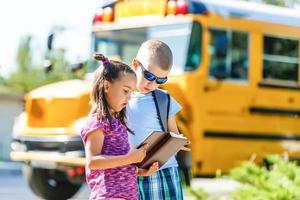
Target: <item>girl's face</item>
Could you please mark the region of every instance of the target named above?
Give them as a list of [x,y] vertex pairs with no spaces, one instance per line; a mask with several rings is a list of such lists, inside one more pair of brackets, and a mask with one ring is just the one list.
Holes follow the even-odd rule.
[[135,75],[130,73],[126,73],[122,75],[120,75],[120,78],[111,83],[112,82],[106,81],[104,83],[105,96],[108,104],[111,111],[115,112],[119,112],[125,107],[126,107],[130,99],[131,95],[131,93],[135,90],[137,81]]

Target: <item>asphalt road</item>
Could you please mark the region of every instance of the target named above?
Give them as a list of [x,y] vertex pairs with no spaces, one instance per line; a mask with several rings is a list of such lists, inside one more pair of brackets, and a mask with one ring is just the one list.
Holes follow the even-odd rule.
[[[36,197],[31,191],[24,177],[19,173],[6,173],[8,174],[4,174],[0,175],[0,199],[3,200],[37,200],[41,198]],[[88,199],[89,192],[87,187],[84,185],[77,194],[74,198],[74,199],[79,200]]]
[[[4,174],[0,174],[0,199],[3,200],[38,200],[41,198],[39,198],[32,193],[25,179],[20,172],[9,172]],[[83,184],[83,186],[79,191],[72,199],[75,200],[87,200],[89,196],[89,190],[87,186]],[[185,200],[194,200],[195,198],[185,192]]]

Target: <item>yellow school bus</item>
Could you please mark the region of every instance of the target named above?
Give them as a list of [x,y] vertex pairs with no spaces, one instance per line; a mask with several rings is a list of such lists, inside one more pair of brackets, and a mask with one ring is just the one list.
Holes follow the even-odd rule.
[[[205,175],[214,174],[217,169],[227,172],[242,161],[255,158],[259,163],[266,154],[275,153],[285,153],[294,159],[300,159],[300,92],[299,48],[300,30],[300,14],[291,9],[239,1],[197,0],[155,0],[126,0],[112,2],[99,9],[93,20],[92,42],[91,51],[101,52],[111,58],[119,59],[129,64],[135,56],[142,41],[153,38],[161,40],[168,44],[173,52],[174,64],[167,84],[163,85],[182,105],[184,109],[176,116],[180,131],[191,140],[191,156],[192,171],[194,175]],[[68,197],[75,193],[83,180],[82,169],[84,165],[83,148],[79,134],[89,110],[89,102],[90,80],[73,80],[53,84],[42,87],[29,93],[26,102],[26,109],[16,121],[11,156],[13,160],[24,161],[29,182],[36,194],[46,198],[68,193],[62,187],[69,189]],[[181,161],[184,166],[189,166],[188,154]],[[99,64],[92,62],[89,71],[94,71]],[[50,184],[49,179],[55,180],[56,184]]]

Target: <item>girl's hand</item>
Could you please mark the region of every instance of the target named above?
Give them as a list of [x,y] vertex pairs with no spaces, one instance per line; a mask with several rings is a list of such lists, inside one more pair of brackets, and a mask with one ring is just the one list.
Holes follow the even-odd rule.
[[156,162],[152,164],[149,169],[136,168],[136,174],[139,176],[150,176],[154,173],[158,171],[159,167],[159,163],[157,162]]
[[[187,151],[191,151],[191,149],[189,147],[185,146],[184,146],[179,150]],[[191,143],[192,142],[188,140],[188,141],[186,145],[190,145]]]
[[148,145],[146,145],[142,146],[142,147],[138,149],[134,148],[130,150],[130,151],[127,155],[129,159],[131,162],[132,163],[138,163],[142,161],[146,155],[146,150],[147,152]]

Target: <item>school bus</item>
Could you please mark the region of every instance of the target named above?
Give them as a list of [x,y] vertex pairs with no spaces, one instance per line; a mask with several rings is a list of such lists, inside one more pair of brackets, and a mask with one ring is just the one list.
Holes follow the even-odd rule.
[[[261,162],[264,156],[273,153],[289,155],[293,159],[300,159],[300,92],[299,48],[300,30],[300,15],[295,10],[240,1],[194,0],[155,0],[125,0],[123,1],[113,1],[98,10],[93,20],[92,43],[91,52],[97,51],[115,59],[119,59],[129,64],[135,56],[142,41],[153,38],[161,40],[168,44],[173,52],[174,62],[168,82],[162,87],[178,100],[183,107],[177,118],[179,130],[191,140],[191,154],[186,154],[181,161],[182,166],[189,167],[190,156],[193,175],[208,175],[220,170],[227,172],[242,161],[255,158],[256,162]],[[73,195],[79,188],[84,179],[84,155],[82,143],[79,134],[89,111],[89,101],[90,81],[86,79],[61,82],[42,87],[29,93],[26,100],[26,108],[16,121],[11,156],[13,160],[26,162],[25,173],[34,192],[45,198],[51,198],[63,195],[67,198]],[[89,72],[93,72],[99,64],[91,61]],[[55,184],[50,183],[54,180]]]

